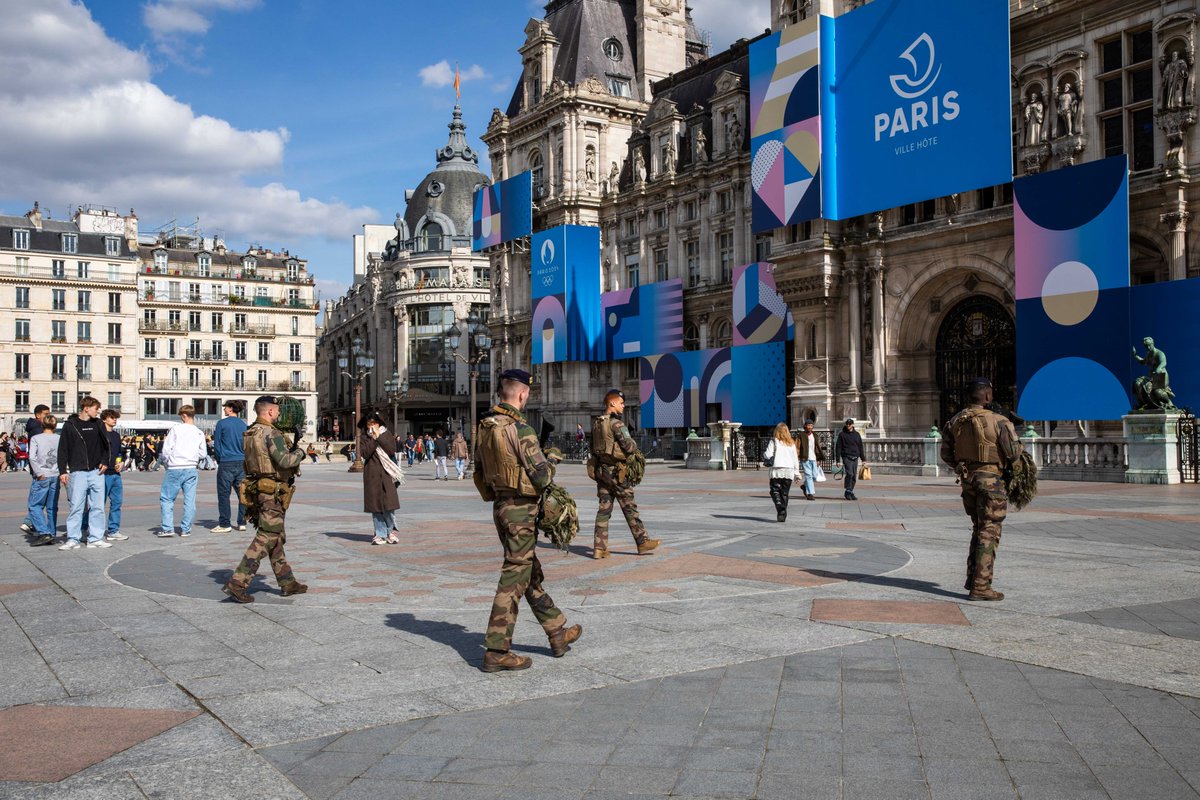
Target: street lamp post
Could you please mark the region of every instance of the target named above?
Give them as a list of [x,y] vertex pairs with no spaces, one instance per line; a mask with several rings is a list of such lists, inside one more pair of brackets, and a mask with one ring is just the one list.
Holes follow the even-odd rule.
[[[338,363],[342,375],[351,380],[353,384],[355,396],[355,418],[354,423],[356,431],[361,417],[361,396],[362,382],[371,372],[374,366],[374,357],[368,348],[364,348],[361,338],[356,337],[352,342],[351,350],[348,354],[344,349],[339,352]],[[362,459],[358,455],[355,447],[356,457],[349,467],[349,472],[360,472],[364,469]]]
[[[455,358],[468,366],[470,383],[470,400],[469,417],[471,426],[470,463],[474,463],[474,457],[476,446],[477,422],[477,386],[479,374],[479,365],[488,357],[492,342],[487,326],[480,322],[476,312],[472,311],[466,322],[468,339],[468,358],[461,355],[458,350],[463,333],[455,324],[448,332],[448,340]],[[470,355],[471,343],[476,351],[474,355]]]
[[393,372],[391,379],[385,382],[385,391],[392,409],[392,420],[393,422],[392,431],[399,438],[398,423],[398,408],[402,400],[405,399],[409,390],[409,385],[407,381],[400,381],[398,372]]

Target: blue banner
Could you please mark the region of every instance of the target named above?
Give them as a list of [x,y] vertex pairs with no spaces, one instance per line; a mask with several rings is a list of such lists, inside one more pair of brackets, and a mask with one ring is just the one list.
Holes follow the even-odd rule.
[[532,235],[531,276],[533,343],[531,357],[534,364],[570,361],[591,361],[602,348],[602,324],[600,278],[600,228],[581,226],[561,226]]
[[918,201],[1010,181],[1012,177],[1011,111],[1008,0],[877,0],[835,19],[823,18],[821,36],[822,92],[822,171],[826,174],[822,216],[838,220]]

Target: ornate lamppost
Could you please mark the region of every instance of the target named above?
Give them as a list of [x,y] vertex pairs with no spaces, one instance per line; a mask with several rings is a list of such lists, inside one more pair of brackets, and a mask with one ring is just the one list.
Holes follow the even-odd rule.
[[[469,416],[471,428],[470,453],[470,462],[474,464],[477,428],[477,388],[479,373],[479,365],[488,358],[492,343],[489,330],[479,319],[477,314],[473,309],[466,321],[468,341],[468,356],[464,357],[458,350],[463,334],[456,325],[452,326],[447,333],[448,341],[455,358],[468,366],[470,383],[470,401]],[[476,351],[471,355],[471,349]]]
[[[357,432],[357,425],[361,417],[361,393],[363,380],[371,373],[375,361],[373,355],[368,348],[364,348],[361,338],[356,337],[352,342],[351,350],[348,354],[343,348],[338,355],[338,364],[341,374],[352,381],[355,395],[355,414],[354,425]],[[356,457],[349,467],[349,472],[361,472],[363,468],[363,462],[356,452]]]
[[400,381],[398,372],[393,372],[392,377],[385,382],[384,386],[389,404],[392,408],[392,432],[400,441],[400,433],[398,429],[398,407],[406,397],[409,390],[409,383],[405,381]]

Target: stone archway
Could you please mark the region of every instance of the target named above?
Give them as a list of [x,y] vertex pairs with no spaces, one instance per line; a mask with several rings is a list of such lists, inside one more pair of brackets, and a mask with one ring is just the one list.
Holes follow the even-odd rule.
[[1014,319],[1001,303],[987,296],[977,295],[958,302],[946,315],[939,326],[935,355],[937,383],[940,397],[939,424],[944,425],[948,419],[965,405],[965,385],[972,377],[988,377],[994,384],[994,401],[1010,409],[1015,407],[1016,364],[1016,340]]

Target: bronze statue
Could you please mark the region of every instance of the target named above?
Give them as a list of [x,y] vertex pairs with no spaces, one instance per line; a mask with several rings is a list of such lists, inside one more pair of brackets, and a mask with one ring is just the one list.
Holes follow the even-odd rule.
[[1173,403],[1174,394],[1169,385],[1169,378],[1165,353],[1154,346],[1154,339],[1147,337],[1142,340],[1147,353],[1144,357],[1137,355],[1136,347],[1131,348],[1133,356],[1138,362],[1146,365],[1148,373],[1135,379],[1133,387],[1135,398],[1138,405],[1135,411],[1172,411],[1176,409]]

